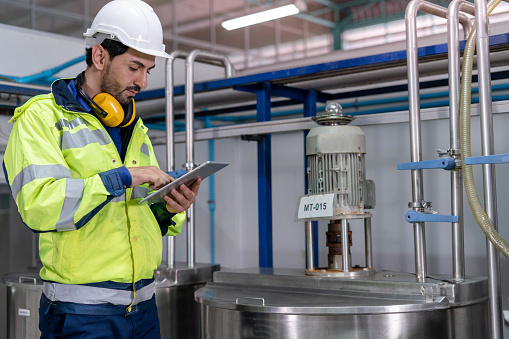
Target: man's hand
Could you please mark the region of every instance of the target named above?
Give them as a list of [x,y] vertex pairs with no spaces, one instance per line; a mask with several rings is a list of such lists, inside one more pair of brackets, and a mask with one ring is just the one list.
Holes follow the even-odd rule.
[[201,181],[199,177],[189,188],[185,185],[180,185],[178,189],[173,189],[169,195],[164,196],[166,203],[166,209],[171,213],[179,213],[184,211],[188,209],[195,200]]
[[153,190],[156,190],[173,181],[174,179],[162,170],[155,166],[142,166],[140,167],[127,167],[131,175],[132,180],[131,187],[139,186],[145,183],[150,183],[149,188]]

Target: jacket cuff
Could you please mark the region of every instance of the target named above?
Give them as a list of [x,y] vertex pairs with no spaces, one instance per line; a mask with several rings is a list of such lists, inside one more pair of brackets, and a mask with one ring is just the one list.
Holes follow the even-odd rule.
[[119,166],[118,171],[119,173],[124,186],[127,188],[130,188],[132,183],[132,177],[128,169],[124,166],[120,167]]
[[116,196],[120,196],[125,193],[124,184],[122,181],[121,176],[117,168],[103,172],[99,173],[99,175],[102,180],[104,186],[110,195]]

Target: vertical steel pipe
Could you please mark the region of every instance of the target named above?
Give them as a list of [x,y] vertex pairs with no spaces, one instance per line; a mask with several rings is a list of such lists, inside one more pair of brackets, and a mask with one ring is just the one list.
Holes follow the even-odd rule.
[[[186,141],[186,162],[185,166],[187,171],[191,170],[195,167],[194,158],[194,65],[195,61],[200,61],[215,64],[220,63],[225,67],[226,77],[231,77],[234,73],[233,67],[228,58],[220,54],[206,51],[194,50],[187,56],[185,66],[186,70],[185,77],[185,104],[186,110],[185,119]],[[195,213],[194,204],[187,210],[187,267],[195,267],[195,238],[194,231]]]
[[343,272],[349,272],[350,270],[349,244],[348,223],[347,219],[341,219],[341,227],[342,255],[342,260]]
[[[166,129],[167,163],[167,171],[175,171],[175,153],[174,130],[175,125],[174,116],[174,60],[177,58],[186,58],[187,53],[179,51],[175,51],[170,54],[171,58],[167,59],[166,64],[165,98],[166,102],[165,111],[166,115],[165,124]],[[171,268],[175,266],[175,238],[172,236],[167,236],[167,267]]]
[[366,267],[369,268],[373,268],[372,246],[372,242],[371,223],[371,217],[364,219],[364,225],[365,247],[365,251]]
[[314,260],[313,239],[313,222],[311,221],[306,221],[305,224],[306,247],[307,269],[308,271],[312,271],[314,268]]
[[[488,16],[486,2],[481,0],[475,0],[475,23],[477,31],[476,42],[478,72],[480,117],[481,121],[481,131],[482,153],[484,156],[494,154],[493,117],[492,111],[490,62],[489,53]],[[490,338],[497,339],[503,337],[503,331],[501,318],[502,312],[500,288],[499,255],[494,245],[488,240],[486,240],[487,245],[488,265],[488,278],[489,300],[490,322]],[[495,230],[498,230],[495,172],[495,168],[493,164],[483,164],[483,179],[485,210],[491,221]]]
[[[448,7],[448,14],[447,28],[448,30],[449,86],[450,148],[451,155],[457,160],[460,155],[460,132],[459,109],[460,87],[460,61],[459,38],[459,10],[475,16],[475,10],[472,4],[464,0],[453,0]],[[462,170],[459,168],[451,171],[451,214],[459,217],[459,222],[452,224],[452,237],[453,279],[459,281],[464,280],[465,272],[464,239],[463,206],[463,197]],[[463,32],[465,37],[468,37],[470,29]]]
[[[412,162],[418,162],[422,160],[421,130],[420,117],[419,80],[417,38],[417,30],[416,19],[418,11],[422,11],[427,13],[445,18],[447,17],[447,10],[440,6],[428,2],[424,0],[413,0],[407,6],[405,15],[408,76],[409,114],[411,159]],[[414,240],[415,262],[416,273],[418,281],[424,281],[427,275],[426,249],[425,242],[425,226],[424,222],[414,223]],[[421,205],[424,200],[423,187],[423,175],[422,170],[411,170],[412,188],[412,207],[418,211],[422,211]],[[469,20],[463,15],[460,15],[460,21],[464,26]]]

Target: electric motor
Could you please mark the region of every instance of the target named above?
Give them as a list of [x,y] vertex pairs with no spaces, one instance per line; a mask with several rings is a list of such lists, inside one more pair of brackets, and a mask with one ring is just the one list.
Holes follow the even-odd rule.
[[308,175],[308,194],[324,194],[335,193],[334,205],[335,215],[339,214],[362,213],[364,209],[375,208],[374,182],[366,180],[365,161],[366,145],[364,133],[359,127],[348,125],[354,118],[342,115],[341,107],[338,103],[327,104],[326,113],[314,119],[320,125],[311,129],[306,139],[306,153],[308,161],[307,171]]

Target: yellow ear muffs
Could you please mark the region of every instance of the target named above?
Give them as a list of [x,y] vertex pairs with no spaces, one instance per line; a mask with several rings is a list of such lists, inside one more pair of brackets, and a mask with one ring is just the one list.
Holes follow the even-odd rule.
[[133,100],[128,104],[125,111],[121,104],[111,95],[108,93],[102,92],[93,97],[93,109],[97,116],[103,124],[109,127],[125,127],[134,121],[135,115],[135,105]]

